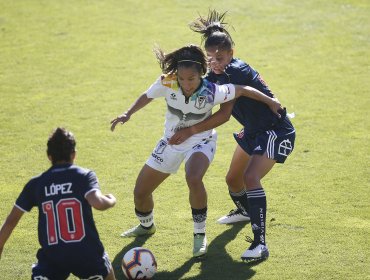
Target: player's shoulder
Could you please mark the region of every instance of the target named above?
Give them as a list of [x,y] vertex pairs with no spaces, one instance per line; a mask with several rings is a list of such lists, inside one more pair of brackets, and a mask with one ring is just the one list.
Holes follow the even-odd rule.
[[215,91],[217,86],[218,86],[217,84],[209,80],[204,78],[203,80],[202,78],[202,84],[200,88],[200,92],[201,94],[208,93],[214,94]]
[[87,176],[91,174],[95,174],[96,173],[92,170],[88,168],[83,167],[75,165],[71,165],[70,168],[70,170],[74,172],[79,175],[83,176]]
[[37,184],[45,175],[45,173],[46,175],[48,171],[48,170],[41,173],[39,173],[39,174],[32,177],[31,178],[28,182],[27,185],[37,185]]
[[244,71],[249,71],[251,68],[251,66],[246,62],[238,58],[233,58],[230,63],[226,66],[225,71],[227,72]]
[[161,85],[162,85],[169,88],[174,90],[178,90],[178,88],[177,75],[173,73],[169,74],[162,74],[160,79]]

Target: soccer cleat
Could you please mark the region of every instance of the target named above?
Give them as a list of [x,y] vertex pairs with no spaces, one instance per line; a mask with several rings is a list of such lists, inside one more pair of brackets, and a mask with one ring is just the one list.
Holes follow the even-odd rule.
[[205,235],[206,234],[194,234],[194,240],[193,253],[193,257],[200,257],[206,254],[208,249],[207,244],[207,239]]
[[226,215],[218,219],[217,222],[220,224],[230,224],[238,222],[246,222],[250,221],[250,218],[248,214],[243,214],[241,210],[237,208],[238,209],[231,210],[228,215]]
[[250,262],[256,262],[266,260],[269,256],[269,252],[267,246],[262,244],[252,242],[251,246],[242,254],[241,258],[243,261]]
[[141,224],[138,225],[126,231],[121,234],[121,237],[134,237],[150,235],[154,234],[156,231],[156,227],[154,223],[149,229],[142,228]]

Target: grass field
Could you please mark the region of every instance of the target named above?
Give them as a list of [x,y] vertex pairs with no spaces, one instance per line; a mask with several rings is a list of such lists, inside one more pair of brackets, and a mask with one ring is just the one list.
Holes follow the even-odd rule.
[[[62,125],[73,131],[77,139],[78,157],[76,163],[96,171],[104,192],[112,192],[118,199],[117,206],[108,211],[94,213],[99,232],[113,263],[118,279],[124,279],[120,267],[120,261],[124,253],[133,246],[143,246],[152,250],[158,260],[158,279],[370,279],[370,122],[368,117],[370,102],[370,3],[366,0],[295,1],[291,0],[169,1],[96,1],[0,0],[0,224],[4,221],[16,198],[26,182],[49,166],[45,153],[46,140],[52,128]],[[241,127],[234,119],[219,128],[218,150],[214,161],[205,178],[209,197],[207,231],[210,252],[205,260],[198,262],[192,260],[192,221],[183,169],[168,179],[155,193],[155,219],[159,231],[148,239],[122,239],[118,234],[137,223],[133,208],[133,187],[138,173],[163,131],[165,105],[163,101],[155,101],[132,117],[130,122],[111,133],[109,121],[128,107],[161,73],[151,50],[156,42],[167,51],[191,43],[200,43],[200,37],[188,29],[187,24],[200,13],[205,14],[210,7],[229,11],[228,22],[235,28],[230,30],[236,45],[236,56],[248,62],[260,72],[281,101],[296,117],[293,121],[297,131],[296,149],[285,164],[277,166],[264,180],[268,203],[267,241],[270,249],[270,260],[255,266],[248,266],[238,259],[248,245],[243,238],[251,234],[250,225],[220,226],[215,220],[233,208],[224,179],[235,144],[230,134]],[[37,210],[23,217],[6,246],[0,261],[0,279],[29,279],[37,248]]]

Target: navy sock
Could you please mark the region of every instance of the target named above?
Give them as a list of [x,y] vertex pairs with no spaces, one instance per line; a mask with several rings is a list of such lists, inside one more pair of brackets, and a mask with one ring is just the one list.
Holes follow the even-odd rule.
[[265,231],[266,221],[266,205],[267,207],[266,196],[264,191],[261,187],[260,189],[254,189],[256,190],[247,191],[249,206],[249,212],[252,229],[254,236],[254,242],[266,245],[265,244],[265,237],[266,229]]
[[237,193],[229,191],[229,193],[234,203],[237,207],[240,211],[241,210],[244,215],[248,215],[249,209],[248,199],[247,192],[244,188],[242,191]]

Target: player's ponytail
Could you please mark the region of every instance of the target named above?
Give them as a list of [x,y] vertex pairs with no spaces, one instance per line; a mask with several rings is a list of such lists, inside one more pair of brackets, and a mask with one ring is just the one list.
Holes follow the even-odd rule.
[[207,63],[206,58],[201,48],[197,46],[193,45],[189,45],[184,47],[183,47],[174,51],[170,53],[166,54],[157,46],[155,47],[154,52],[162,70],[163,74],[175,73],[179,67],[183,66],[184,67],[192,67],[196,68],[198,72],[202,75],[206,74],[207,68]]
[[194,21],[189,24],[190,29],[202,35],[202,40],[206,49],[210,47],[217,47],[223,49],[230,49],[235,45],[229,33],[226,28],[227,24],[224,20],[227,12],[221,13],[215,10],[209,10],[209,14],[208,14],[207,18],[200,16]]

